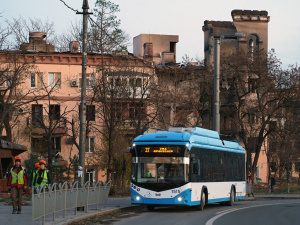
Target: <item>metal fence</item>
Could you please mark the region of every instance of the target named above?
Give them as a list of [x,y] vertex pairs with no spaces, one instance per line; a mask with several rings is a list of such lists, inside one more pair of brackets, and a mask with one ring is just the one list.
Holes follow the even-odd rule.
[[64,218],[66,215],[66,210],[69,209],[74,208],[75,214],[76,215],[78,207],[84,207],[86,213],[88,210],[88,205],[97,205],[98,210],[99,204],[103,203],[106,205],[111,184],[111,181],[106,183],[100,181],[96,183],[85,182],[87,183],[81,183],[77,182],[71,183],[66,182],[61,184],[54,183],[47,188],[43,187],[39,188],[33,188],[32,193],[32,221],[37,219],[43,217],[43,225],[45,224],[45,216],[48,215],[53,214],[53,221],[55,221],[55,213],[59,211],[64,211]]

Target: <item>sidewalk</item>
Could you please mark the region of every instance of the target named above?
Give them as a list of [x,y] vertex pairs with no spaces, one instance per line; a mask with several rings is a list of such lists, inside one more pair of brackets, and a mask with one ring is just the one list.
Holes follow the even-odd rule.
[[[60,211],[55,214],[55,219],[53,222],[53,214],[46,216],[45,221],[45,225],[62,225],[72,221],[76,219],[88,217],[93,215],[102,213],[110,211],[117,209],[131,206],[130,197],[124,198],[109,198],[105,208],[104,204],[102,204],[96,210],[96,205],[90,206],[87,213],[79,211],[78,210],[75,216],[75,210],[71,209],[66,211],[66,216],[64,219],[64,211]],[[32,223],[32,215],[31,206],[22,206],[22,214],[12,214],[12,206],[1,203],[0,206],[0,224],[18,225],[21,224],[32,225],[30,224],[37,225],[42,225],[42,218],[36,220]]]
[[[130,197],[123,198],[109,198],[106,207],[102,203],[97,211],[96,206],[90,206],[87,213],[79,211],[78,210],[75,216],[75,210],[71,209],[66,211],[66,216],[64,219],[64,211],[57,212],[55,215],[55,219],[53,222],[53,215],[47,215],[45,221],[45,225],[62,225],[80,218],[85,218],[96,214],[100,215],[99,214],[118,209],[131,206]],[[12,214],[12,206],[4,204],[5,203],[0,203],[0,224],[4,224],[17,225],[21,224],[32,225],[30,224],[37,225],[42,225],[42,218],[36,220],[32,223],[32,217],[31,206],[22,206],[22,214]],[[272,199],[300,199],[300,194],[268,194],[266,195],[254,195],[254,197],[245,197],[245,201],[249,200]]]
[[[278,199],[300,199],[300,194],[257,194],[256,196],[254,192],[254,198],[257,199],[264,198],[273,199],[271,198]],[[247,196],[246,198],[248,198]]]

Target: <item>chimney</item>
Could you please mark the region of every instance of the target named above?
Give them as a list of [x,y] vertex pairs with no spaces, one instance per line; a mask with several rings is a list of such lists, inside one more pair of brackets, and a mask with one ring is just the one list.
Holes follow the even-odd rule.
[[71,54],[72,53],[78,53],[79,51],[79,41],[74,41],[70,42],[69,46]]
[[43,32],[29,32],[29,43],[24,43],[20,46],[23,52],[24,51],[45,52],[54,52],[55,50],[55,49],[54,45],[50,44],[47,44],[45,39],[47,35],[47,33]]
[[43,32],[29,32],[29,42],[36,40],[43,40],[47,35],[47,33]]

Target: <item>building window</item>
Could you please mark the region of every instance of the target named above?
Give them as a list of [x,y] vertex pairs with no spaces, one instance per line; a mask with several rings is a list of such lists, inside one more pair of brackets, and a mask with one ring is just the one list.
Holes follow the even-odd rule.
[[46,151],[44,150],[47,149],[47,142],[46,138],[42,137],[38,138],[32,137],[31,140],[31,150],[34,152],[38,152],[42,153]]
[[258,123],[259,121],[257,114],[252,112],[253,113],[248,113],[248,123],[253,124],[251,125]]
[[258,144],[259,140],[259,138],[257,137],[249,137],[248,140],[248,148],[245,150],[252,152],[250,153],[254,153]]
[[[143,116],[142,115],[146,115],[145,114],[145,108],[143,104],[129,104],[129,118],[132,119],[136,119]],[[141,115],[139,114],[143,114]]]
[[32,105],[32,125],[38,127],[42,125],[43,123],[43,105]]
[[[86,105],[86,120],[89,121],[95,121],[95,105]],[[81,109],[80,108],[80,104],[79,107],[79,113]]]
[[270,121],[269,124],[269,131],[276,131],[277,126],[277,122],[275,121]]
[[256,170],[256,177],[259,178],[260,178],[260,167],[261,166],[257,165]]
[[86,171],[85,182],[89,181],[90,183],[94,183],[96,181],[95,176],[95,169],[91,168],[92,169],[86,169]]
[[134,88],[137,87],[142,87],[142,79],[140,78],[131,78],[130,81],[130,86]]
[[95,121],[95,105],[87,105],[86,108],[86,117],[87,121]]
[[170,42],[170,52],[175,53],[176,43],[177,42]]
[[30,78],[31,76],[30,82],[31,82],[30,84],[31,88],[42,88],[43,81],[42,78],[43,78],[42,73],[31,73]]
[[54,152],[55,150],[55,154],[58,154],[56,153],[61,152],[61,137],[52,137],[51,140],[51,148]]
[[257,93],[257,89],[258,87],[257,83],[257,79],[255,79],[249,78],[248,83],[249,92],[252,93]]
[[87,153],[91,153],[95,151],[95,137],[88,137],[86,145],[86,151]]
[[253,56],[253,54],[254,52],[259,50],[260,39],[258,35],[256,34],[252,34],[254,33],[250,34],[247,36],[248,44],[248,49],[249,53]]
[[61,87],[61,73],[56,72],[54,73],[52,72],[48,74],[49,76],[49,80],[48,78],[49,83],[49,87],[54,88],[54,87],[59,88]]
[[52,120],[59,120],[60,118],[60,105],[50,105],[49,110],[49,115]]
[[[96,77],[94,73],[90,74],[86,74],[86,87],[87,89],[91,89],[95,86],[96,82]],[[79,77],[79,88],[83,87],[82,86],[82,77]],[[82,76],[81,73],[80,76]]]
[[33,88],[37,87],[37,81],[36,74],[35,73],[31,73],[31,87]]

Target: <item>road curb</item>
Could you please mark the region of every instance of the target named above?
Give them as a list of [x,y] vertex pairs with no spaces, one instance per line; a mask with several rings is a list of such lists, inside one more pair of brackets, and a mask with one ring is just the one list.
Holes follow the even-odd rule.
[[270,196],[266,195],[257,195],[253,197],[245,197],[245,198],[241,200],[244,201],[252,201],[266,199],[300,199],[300,195],[290,195],[292,196],[284,195],[280,195],[282,196],[278,195],[278,196],[274,195]]
[[139,207],[137,206],[126,206],[128,207],[123,207],[110,209],[99,211],[87,215],[83,215],[76,218],[68,219],[68,221],[61,222],[59,223],[54,223],[57,225],[73,225],[73,223],[78,223],[82,221],[86,220],[92,217],[103,217],[108,216],[111,214],[115,214],[124,211],[128,210]]

